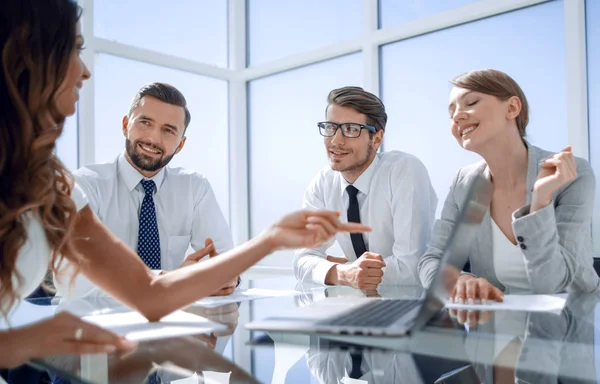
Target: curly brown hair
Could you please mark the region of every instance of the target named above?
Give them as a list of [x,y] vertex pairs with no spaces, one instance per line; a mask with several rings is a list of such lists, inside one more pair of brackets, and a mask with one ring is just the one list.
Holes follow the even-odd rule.
[[22,280],[16,268],[16,261],[20,250],[28,240],[26,228],[29,213],[41,223],[52,251],[50,267],[53,272],[64,255],[77,264],[79,259],[72,236],[76,217],[76,205],[70,197],[73,181],[69,172],[55,155],[55,143],[62,132],[65,116],[61,116],[55,104],[56,93],[66,76],[72,52],[76,47],[76,26],[82,11],[74,0],[1,0],[0,5],[0,308],[5,314],[19,298],[18,287]]

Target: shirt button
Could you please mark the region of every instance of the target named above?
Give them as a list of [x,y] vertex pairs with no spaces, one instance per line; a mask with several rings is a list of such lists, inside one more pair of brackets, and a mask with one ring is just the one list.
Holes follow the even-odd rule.
[[525,244],[521,243],[520,246],[521,249],[526,250],[527,248]]
[[525,239],[521,236],[518,236],[517,239],[518,242],[523,242],[524,240]]

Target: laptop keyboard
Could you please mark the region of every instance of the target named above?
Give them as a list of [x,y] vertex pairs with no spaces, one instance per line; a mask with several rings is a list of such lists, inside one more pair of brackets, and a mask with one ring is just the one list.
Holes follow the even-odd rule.
[[422,304],[422,300],[373,300],[372,302],[353,309],[351,312],[345,313],[336,317],[323,320],[318,322],[319,325],[335,326],[370,327],[385,327],[389,326],[416,307]]

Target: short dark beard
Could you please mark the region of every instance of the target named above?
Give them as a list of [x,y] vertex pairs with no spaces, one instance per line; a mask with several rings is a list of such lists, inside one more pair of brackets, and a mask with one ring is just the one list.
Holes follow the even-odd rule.
[[133,143],[128,139],[126,139],[126,151],[133,164],[139,169],[143,171],[150,172],[154,172],[159,170],[166,166],[172,159],[175,154],[167,155],[163,155],[159,158],[155,160],[151,159],[147,156],[139,151],[141,150],[137,146],[138,142]]

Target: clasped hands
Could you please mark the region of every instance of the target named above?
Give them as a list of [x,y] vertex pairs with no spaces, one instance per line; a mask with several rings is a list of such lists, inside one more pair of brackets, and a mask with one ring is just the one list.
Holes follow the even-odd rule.
[[331,272],[326,280],[335,285],[344,285],[363,290],[370,291],[376,290],[378,286],[382,281],[383,273],[383,269],[386,265],[381,255],[371,252],[364,252],[358,259],[351,263],[349,263],[347,258],[343,257],[327,256],[327,260],[336,264],[335,268],[332,268]]

